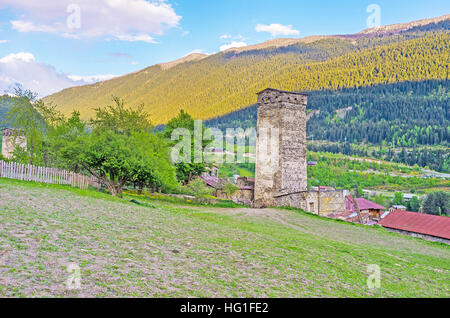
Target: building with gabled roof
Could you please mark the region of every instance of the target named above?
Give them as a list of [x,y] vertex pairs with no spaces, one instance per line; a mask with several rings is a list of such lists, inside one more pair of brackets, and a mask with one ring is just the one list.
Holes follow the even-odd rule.
[[389,230],[416,237],[420,237],[429,240],[443,242],[450,244],[450,218],[446,217],[399,210],[395,210],[382,219],[378,224]]
[[[361,213],[366,214],[367,214],[370,219],[376,221],[380,220],[383,211],[387,210],[387,208],[378,204],[363,198],[358,198],[354,199],[356,200],[358,207]],[[356,213],[357,212],[353,202],[353,199],[351,195],[350,195],[346,197],[346,211],[350,211],[354,213]]]

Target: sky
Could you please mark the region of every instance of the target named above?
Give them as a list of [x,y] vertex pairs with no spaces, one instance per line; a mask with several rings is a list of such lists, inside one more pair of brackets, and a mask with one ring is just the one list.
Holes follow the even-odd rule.
[[0,0],[0,94],[10,92],[15,85],[19,84],[38,93],[42,97],[71,86],[87,84],[136,71],[155,64],[175,60],[193,52],[212,54],[229,48],[260,43],[275,38],[300,38],[312,35],[323,35],[356,33],[378,23],[385,25],[450,14],[450,0],[344,0],[340,1],[326,0],[156,0]]

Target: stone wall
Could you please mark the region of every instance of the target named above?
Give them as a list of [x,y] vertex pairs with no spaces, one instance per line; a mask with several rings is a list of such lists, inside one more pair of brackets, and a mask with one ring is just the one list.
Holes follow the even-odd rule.
[[[250,207],[253,206],[254,193],[254,189],[238,189],[233,195],[231,199],[233,201],[239,204],[242,204]],[[228,199],[226,193],[219,189],[216,192],[216,197],[226,199]]]
[[318,191],[306,191],[302,192],[276,197],[273,206],[287,206],[301,209],[305,211],[317,214],[319,213],[319,197],[320,199],[320,215],[324,216],[337,211],[345,211],[345,199],[346,191],[332,191],[320,192],[320,197]]
[[11,129],[3,129],[2,132],[2,156],[7,159],[11,159],[13,156],[14,151],[18,146],[23,148],[26,149],[27,145],[25,136],[21,135],[17,133],[17,130]]
[[254,206],[258,208],[268,207],[277,205],[278,197],[282,196],[289,198],[291,194],[306,191],[307,187],[306,135],[306,115],[307,95],[271,89],[266,89],[258,94],[258,129],[257,156],[256,160]]

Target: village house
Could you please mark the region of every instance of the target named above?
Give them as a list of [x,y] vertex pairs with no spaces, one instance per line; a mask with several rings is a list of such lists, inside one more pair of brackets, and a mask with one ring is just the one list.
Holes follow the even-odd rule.
[[400,233],[433,241],[442,242],[450,244],[450,218],[448,217],[424,214],[399,210],[394,210],[382,219],[378,224],[391,231]]
[[[384,217],[386,208],[382,206],[370,201],[363,198],[356,198],[356,199],[362,220],[362,223],[366,225],[375,225]],[[354,205],[352,195],[347,195],[345,199],[345,210],[340,211],[336,211],[327,215],[327,217],[353,223],[359,223],[359,218],[358,213]]]
[[[361,214],[366,215],[370,220],[375,221],[379,221],[382,215],[387,208],[378,204],[363,198],[356,198],[355,200],[357,204]],[[346,197],[346,210],[354,213],[357,212],[353,202],[353,198],[350,195]]]
[[404,195],[403,193],[404,202],[408,202],[411,201],[412,198],[415,197],[418,199],[420,199],[420,197],[419,196],[415,194],[411,194],[405,193]]
[[405,206],[401,205],[394,205],[390,208],[390,212],[392,212],[398,210],[402,211],[406,211],[407,208]]

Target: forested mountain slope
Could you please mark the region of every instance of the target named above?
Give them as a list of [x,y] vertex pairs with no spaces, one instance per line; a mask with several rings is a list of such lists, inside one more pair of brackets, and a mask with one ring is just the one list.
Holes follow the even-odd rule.
[[[449,150],[450,132],[450,93],[448,80],[427,80],[420,81],[373,85],[366,87],[308,91],[308,114],[307,130],[308,140],[317,142],[309,144],[309,149],[315,151],[325,151],[350,155],[370,156],[403,163],[425,167],[444,172],[450,172],[450,154]],[[246,128],[256,127],[257,106],[255,105],[206,121],[205,126],[218,128],[224,131],[228,128]],[[318,140],[325,141],[318,144]]]
[[[405,82],[390,84],[382,84],[359,88],[347,88],[335,90],[323,90],[307,91],[308,96],[308,111],[311,115],[307,125],[308,136],[317,140],[326,140],[336,142],[366,142],[374,144],[389,143],[393,142],[398,146],[434,145],[448,143],[450,136],[450,93],[448,80],[425,80],[427,81]],[[247,128],[256,126],[257,107],[254,105],[205,122],[208,127],[216,127],[222,129],[237,127]]]
[[285,41],[287,45],[278,44],[274,47],[270,44],[242,49],[230,50],[206,57],[189,58],[168,68],[167,65],[156,65],[140,71],[104,82],[86,86],[70,88],[44,99],[56,103],[66,114],[77,108],[86,119],[93,114],[92,108],[108,104],[112,95],[120,96],[133,105],[144,103],[147,111],[151,113],[154,124],[167,123],[181,108],[199,119],[206,119],[226,114],[253,104],[256,100],[255,93],[267,87],[271,87],[295,91],[357,87],[406,81],[416,81],[430,79],[446,79],[448,72],[450,24],[448,19],[435,23],[417,26],[407,30],[387,33],[362,33],[346,36],[322,37],[308,41]]

